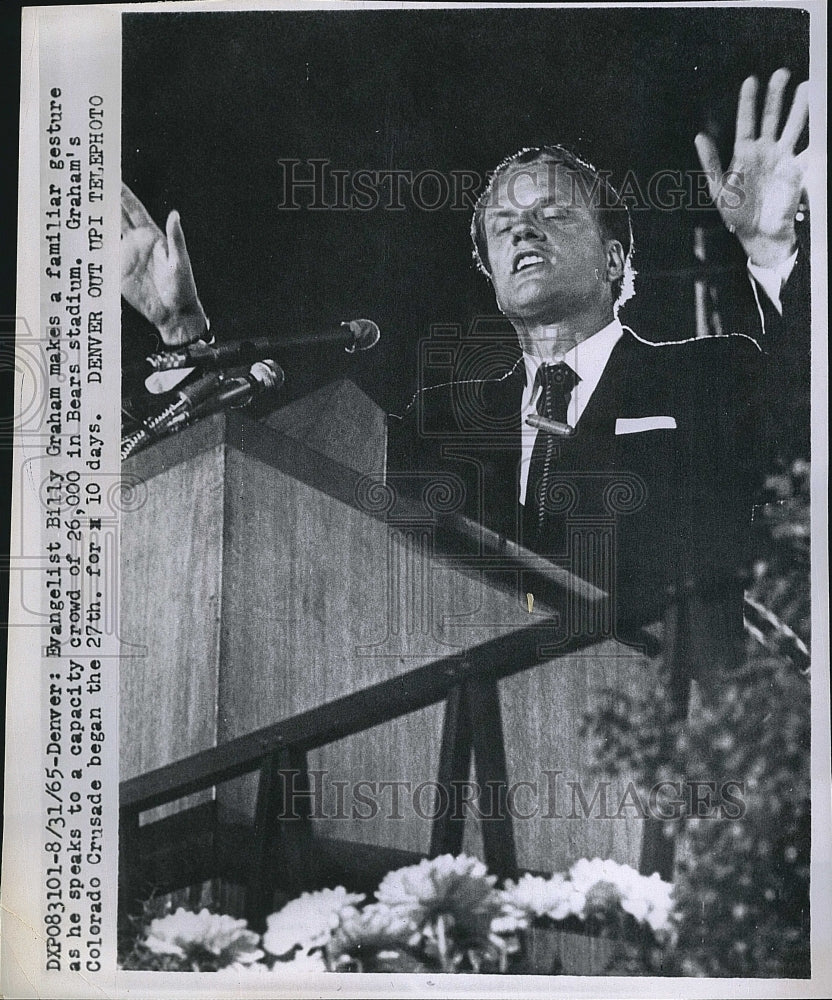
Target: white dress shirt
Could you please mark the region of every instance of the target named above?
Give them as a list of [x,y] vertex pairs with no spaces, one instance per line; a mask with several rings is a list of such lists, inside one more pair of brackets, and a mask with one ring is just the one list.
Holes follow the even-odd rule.
[[[748,270],[750,274],[763,289],[775,307],[778,313],[782,316],[782,304],[781,299],[782,289],[791,274],[796,262],[798,252],[796,249],[791,257],[777,265],[766,267],[748,261]],[[757,297],[757,285],[752,281],[752,286]],[[759,309],[759,298],[757,302]]]

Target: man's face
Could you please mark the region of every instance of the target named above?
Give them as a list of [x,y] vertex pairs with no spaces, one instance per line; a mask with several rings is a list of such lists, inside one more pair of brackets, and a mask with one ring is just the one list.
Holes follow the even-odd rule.
[[563,164],[539,161],[512,166],[500,177],[484,210],[484,222],[492,281],[500,310],[511,318],[543,323],[554,323],[611,299],[610,285],[604,279],[607,267],[606,241],[602,237],[593,201],[599,199],[599,191]]

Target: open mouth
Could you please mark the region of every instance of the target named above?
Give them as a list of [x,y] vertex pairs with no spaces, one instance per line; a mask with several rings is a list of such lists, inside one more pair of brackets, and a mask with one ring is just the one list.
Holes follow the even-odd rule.
[[539,253],[532,251],[524,251],[516,256],[513,263],[512,273],[519,273],[528,269],[545,263],[544,259]]

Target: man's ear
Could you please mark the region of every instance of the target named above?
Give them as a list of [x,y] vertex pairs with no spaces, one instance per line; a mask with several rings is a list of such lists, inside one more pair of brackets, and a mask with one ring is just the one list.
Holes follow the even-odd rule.
[[626,256],[622,244],[617,240],[608,240],[606,243],[606,275],[607,279],[610,283],[623,278],[624,274]]

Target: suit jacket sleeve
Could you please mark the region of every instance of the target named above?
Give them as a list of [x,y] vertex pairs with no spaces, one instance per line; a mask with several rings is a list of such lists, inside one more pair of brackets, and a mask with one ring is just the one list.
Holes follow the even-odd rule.
[[789,464],[797,457],[809,458],[811,333],[810,328],[810,285],[808,240],[801,234],[796,264],[781,294],[782,315],[776,308],[764,290],[752,279],[743,274],[738,287],[731,291],[732,307],[729,317],[729,331],[747,336],[757,343],[762,354],[760,370],[753,378],[753,386],[738,389],[741,399],[749,389],[756,398],[753,404],[754,418],[757,423],[754,445],[765,470],[777,464]]

